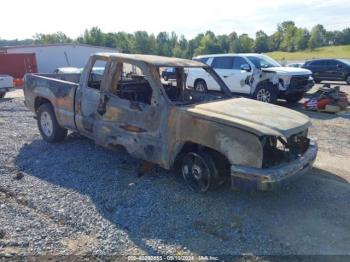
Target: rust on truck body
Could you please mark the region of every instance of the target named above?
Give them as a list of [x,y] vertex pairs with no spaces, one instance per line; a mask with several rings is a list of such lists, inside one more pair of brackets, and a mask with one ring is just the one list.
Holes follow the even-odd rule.
[[[231,166],[231,177],[240,178],[238,170],[250,172],[241,167],[254,168],[261,171],[267,164],[266,155],[273,154],[280,156],[289,154],[287,149],[276,149],[277,145],[272,138],[279,138],[284,146],[292,148],[294,144],[289,138],[293,136],[305,138],[305,131],[310,125],[310,120],[303,114],[274,105],[232,96],[227,87],[216,73],[207,65],[196,61],[155,56],[106,53],[99,53],[91,57],[80,78],[79,84],[68,76],[54,77],[50,75],[26,75],[25,96],[27,107],[35,112],[42,101],[48,101],[53,105],[58,122],[63,127],[79,132],[92,139],[99,145],[110,148],[121,146],[130,154],[138,158],[157,164],[166,169],[171,169],[184,148],[189,144],[213,150],[225,158]],[[149,104],[138,101],[129,100],[118,96],[123,67],[125,63],[138,67],[143,72],[142,81],[147,81],[152,91]],[[185,68],[192,67],[204,68],[218,82],[222,89],[221,94],[197,94],[185,86],[186,80]],[[159,67],[175,67],[177,76],[176,81],[176,99],[171,99],[159,74]],[[99,91],[88,88],[89,73],[97,60],[104,60],[106,64]],[[293,153],[292,160],[282,157],[276,166],[294,161],[292,165],[298,165],[297,153]],[[284,166],[279,171],[282,175]],[[264,179],[262,176],[255,179]]]

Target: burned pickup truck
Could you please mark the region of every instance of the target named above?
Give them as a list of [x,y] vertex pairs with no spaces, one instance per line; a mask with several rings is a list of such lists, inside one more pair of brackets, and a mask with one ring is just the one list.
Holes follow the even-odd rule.
[[[42,75],[30,74],[26,75],[24,89],[26,106],[36,114],[41,135],[47,142],[59,142],[65,138],[69,129],[94,140],[96,144],[113,149],[122,147],[131,155],[166,169],[178,169],[189,187],[195,191],[204,192],[221,184],[226,178],[230,178],[234,187],[247,187],[262,190],[269,190],[303,173],[311,167],[317,153],[317,144],[308,138],[308,128],[311,122],[305,115],[285,108],[244,98],[233,97],[228,88],[214,70],[204,63],[182,59],[154,56],[111,53],[100,53],[92,56],[81,75],[69,74],[60,74]],[[186,87],[186,68],[198,68],[207,72],[216,80],[221,89],[218,93],[197,92]],[[171,83],[162,81],[160,75],[161,70],[170,67],[176,68],[176,80]],[[104,67],[103,73],[99,74],[94,73],[94,67]]]

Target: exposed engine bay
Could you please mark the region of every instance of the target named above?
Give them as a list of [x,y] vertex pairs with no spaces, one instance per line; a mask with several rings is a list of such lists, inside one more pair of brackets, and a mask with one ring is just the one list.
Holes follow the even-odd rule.
[[271,136],[266,136],[262,137],[261,141],[263,145],[263,157],[262,168],[268,168],[283,163],[292,161],[296,159],[305,153],[308,148],[311,140],[307,138],[308,131],[306,129],[305,131],[291,136],[287,138]]

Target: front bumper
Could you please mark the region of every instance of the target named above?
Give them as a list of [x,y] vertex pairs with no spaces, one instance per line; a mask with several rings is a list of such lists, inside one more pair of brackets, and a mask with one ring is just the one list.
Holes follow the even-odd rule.
[[298,93],[303,93],[308,91],[315,85],[315,81],[313,80],[308,80],[307,84],[306,85],[298,86],[288,86],[288,88],[284,91],[281,92],[285,95],[285,96]]
[[281,164],[273,167],[264,169],[262,168],[257,168],[249,167],[238,165],[231,165],[231,179],[232,187],[237,188],[253,189],[257,189],[263,191],[268,191],[284,185],[290,181],[300,176],[308,171],[312,166],[316,158],[318,149],[317,143],[314,141],[310,141],[309,147],[305,153],[297,159],[288,163]]

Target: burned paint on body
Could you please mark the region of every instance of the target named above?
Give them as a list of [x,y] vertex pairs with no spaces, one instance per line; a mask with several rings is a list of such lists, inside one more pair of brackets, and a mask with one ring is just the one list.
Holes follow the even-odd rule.
[[[288,137],[306,130],[310,125],[310,121],[305,115],[280,107],[242,98],[233,98],[226,85],[213,69],[202,63],[189,60],[140,55],[114,54],[96,54],[91,57],[81,76],[79,84],[62,80],[36,75],[26,75],[25,93],[26,105],[35,112],[35,100],[39,97],[44,98],[51,102],[54,108],[59,124],[64,127],[77,131],[94,140],[99,145],[113,149],[122,146],[130,154],[136,157],[159,165],[164,168],[169,169],[174,166],[175,161],[185,146],[189,143],[213,150],[221,155],[233,166],[245,167],[262,169],[264,158],[264,147],[262,137]],[[177,72],[176,84],[179,86],[186,82],[183,67],[201,67],[214,77],[222,88],[223,96],[218,96],[212,101],[213,95],[207,94],[189,94],[183,89],[180,98],[191,97],[190,103],[183,103],[177,104],[169,98],[160,78],[159,71],[160,66],[176,68]],[[129,63],[140,68],[149,84],[152,91],[149,103],[128,100],[117,95],[118,88],[116,84],[120,78],[123,63]],[[92,89],[87,86],[89,73],[97,59],[101,59],[107,62],[101,84],[100,90]],[[256,71],[251,78],[245,81],[253,81],[256,77],[261,80],[275,78],[269,74]]]

